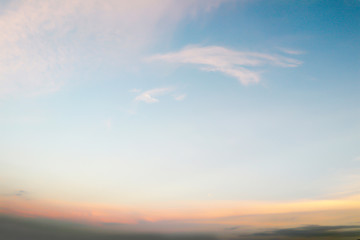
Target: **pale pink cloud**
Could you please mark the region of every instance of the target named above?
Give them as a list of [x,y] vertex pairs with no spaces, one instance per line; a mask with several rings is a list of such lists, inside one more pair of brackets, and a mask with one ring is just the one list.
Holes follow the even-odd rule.
[[305,51],[298,50],[286,48],[278,48],[279,50],[287,54],[294,55],[302,55],[306,53]]
[[148,103],[154,103],[159,102],[158,98],[155,97],[157,97],[168,93],[174,90],[171,88],[158,88],[149,90],[143,92],[135,98],[135,101],[140,101]]
[[108,120],[107,118],[104,122],[107,129],[111,129],[112,127],[112,120],[110,117]]
[[266,54],[255,52],[245,52],[237,51],[218,46],[198,47],[200,46],[189,46],[177,52],[155,55],[146,59],[149,61],[161,61],[186,64],[193,64],[199,66],[199,70],[208,71],[221,72],[235,78],[244,85],[247,85],[251,83],[258,83],[260,80],[260,75],[258,71],[251,68],[269,65],[288,68],[289,67],[298,67],[302,62],[296,59],[286,57],[278,55]]
[[90,64],[95,66],[105,60],[123,67],[132,59],[136,59],[145,48],[176,28],[177,23],[187,17],[192,17],[215,8],[223,1],[219,0],[210,1],[200,0],[177,1],[173,0],[138,0],[128,1],[106,0],[68,0],[58,1],[54,0],[44,1],[37,0],[31,1],[20,0],[1,4],[0,23],[0,97],[12,95],[35,95],[58,91],[65,84],[71,75],[76,70],[74,66],[81,64]]
[[175,95],[174,98],[175,100],[180,101],[184,100],[185,99],[187,95],[185,94],[181,94],[179,95]]

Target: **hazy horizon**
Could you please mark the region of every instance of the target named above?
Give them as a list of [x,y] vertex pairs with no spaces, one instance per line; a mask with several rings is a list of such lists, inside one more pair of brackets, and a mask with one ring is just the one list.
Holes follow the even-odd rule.
[[[85,226],[78,238],[90,235],[91,229],[102,231],[100,238],[115,231],[119,235],[154,234],[158,237],[187,237],[223,239],[300,239],[305,238],[358,239],[360,219],[360,0],[325,1],[321,0],[296,1],[292,0],[117,0],[47,0],[0,0],[0,213],[4,224],[14,226],[12,233],[6,229],[9,239],[38,236],[45,225],[38,220],[54,221],[50,228],[57,228],[61,222]],[[16,224],[25,232],[17,231]]]

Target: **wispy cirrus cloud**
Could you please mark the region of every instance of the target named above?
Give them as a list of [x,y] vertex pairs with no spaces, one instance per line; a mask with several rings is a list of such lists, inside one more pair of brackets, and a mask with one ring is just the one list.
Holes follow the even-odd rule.
[[298,50],[286,48],[277,48],[284,53],[292,55],[302,55],[306,53],[305,51]]
[[178,95],[174,95],[174,99],[178,101],[181,101],[185,99],[187,95],[185,94],[180,94]]
[[125,1],[107,0],[101,1],[95,0],[33,1],[20,0],[0,2],[0,80],[0,97],[18,95],[37,95],[57,91],[65,84],[75,71],[83,65],[92,67],[85,67],[84,69],[96,68],[99,63],[106,61],[112,64],[117,63],[122,66],[132,58],[136,58],[142,50],[151,44],[162,38],[158,37],[170,33],[183,18],[192,17],[216,8],[224,0],[204,1],[191,0],[187,1],[163,0],[143,0]]
[[20,198],[25,200],[29,200],[28,199],[29,192],[24,190],[17,190],[11,193],[0,194],[0,198],[1,200],[1,196],[8,197],[13,197]]
[[141,92],[141,89],[140,89],[135,88],[128,91],[131,93],[137,93]]
[[156,97],[167,94],[173,91],[173,88],[157,88],[149,90],[143,92],[136,97],[135,100],[136,101],[140,101],[148,103],[154,103],[159,102],[159,99],[157,98]]
[[26,193],[27,195],[27,192],[23,190],[21,190],[17,191],[14,195],[19,197],[23,197]]
[[255,52],[247,52],[237,51],[218,46],[209,46],[205,47],[197,46],[189,46],[177,52],[162,54],[157,54],[146,59],[150,61],[161,61],[186,64],[193,64],[199,66],[200,70],[207,71],[221,72],[235,78],[244,85],[247,85],[251,83],[258,83],[260,80],[260,74],[253,68],[269,65],[288,68],[289,67],[296,67],[303,63],[296,59],[278,55],[274,55]]

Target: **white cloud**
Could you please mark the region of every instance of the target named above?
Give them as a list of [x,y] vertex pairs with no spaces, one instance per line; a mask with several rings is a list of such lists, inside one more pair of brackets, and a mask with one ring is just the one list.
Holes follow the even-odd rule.
[[258,72],[252,69],[255,67],[259,67],[267,65],[270,65],[282,67],[298,67],[302,62],[295,59],[277,55],[273,55],[254,52],[246,52],[236,51],[217,46],[200,47],[198,46],[189,46],[177,52],[155,55],[146,59],[152,61],[158,60],[163,61],[176,63],[191,64],[199,65],[201,70],[206,71],[215,71],[224,73],[235,78],[243,84],[246,85],[250,83],[256,83],[260,81],[260,76]]
[[104,122],[105,125],[107,129],[111,129],[112,127],[112,120],[110,117],[108,120],[107,118]]
[[[205,12],[216,7],[223,1],[219,0],[209,1],[203,0],[199,1],[195,0],[182,1],[170,0],[135,0],[129,1],[107,0],[64,0],[60,1],[54,0],[45,1],[37,0],[33,1],[19,0],[4,3],[0,3],[0,52],[0,97],[19,94],[24,95],[31,95],[51,92],[60,89],[72,73],[80,67],[91,65],[93,67],[105,60],[112,64],[124,65],[129,59],[134,58],[148,45],[160,39],[162,35],[172,31],[180,20],[188,16],[195,16],[201,12]],[[88,66],[83,69],[90,69]]]
[[180,101],[184,100],[185,99],[187,95],[186,94],[182,94],[180,95],[175,95],[174,98],[175,100]]
[[278,48],[279,50],[287,54],[294,55],[301,55],[306,53],[303,51],[291,49],[285,48]]
[[146,91],[145,91],[139,95],[135,98],[135,101],[142,101],[148,103],[155,103],[160,101],[156,98],[154,97],[166,94],[174,90],[171,88],[155,88],[157,89],[153,89]]
[[135,88],[128,91],[132,93],[137,93],[141,92],[141,89],[137,89]]

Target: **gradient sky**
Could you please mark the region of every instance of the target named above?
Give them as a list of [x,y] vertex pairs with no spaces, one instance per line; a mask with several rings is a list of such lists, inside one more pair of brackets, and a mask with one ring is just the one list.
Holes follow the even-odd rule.
[[360,204],[360,0],[327,1],[263,0],[213,1],[197,0],[176,1],[166,0],[122,1],[32,1],[0,1],[0,212],[31,217],[46,217],[102,224],[106,223],[125,224],[125,229],[161,231],[165,228],[175,231],[204,231],[228,228],[241,229],[280,226],[359,224]]

